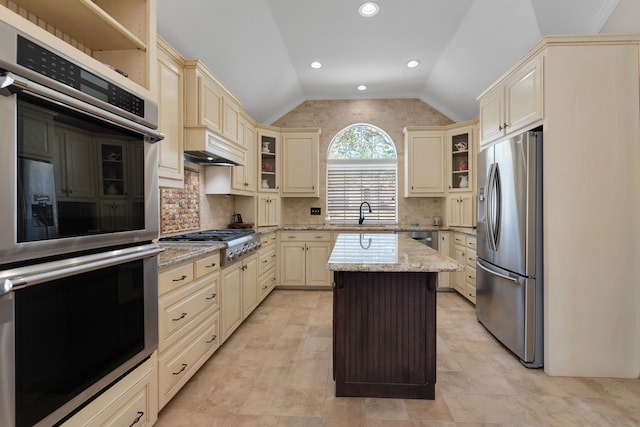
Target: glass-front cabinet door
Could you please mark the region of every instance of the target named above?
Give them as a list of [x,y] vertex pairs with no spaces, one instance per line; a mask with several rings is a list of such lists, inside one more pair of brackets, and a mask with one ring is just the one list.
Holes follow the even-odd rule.
[[473,192],[473,126],[466,126],[461,128],[451,129],[448,134],[449,151],[448,162],[449,162],[448,169],[449,173],[448,180],[448,187],[450,192]]
[[260,180],[258,184],[258,192],[273,192],[278,193],[280,189],[280,133],[266,129],[259,128],[258,133],[258,150],[259,154],[258,159],[259,174]]

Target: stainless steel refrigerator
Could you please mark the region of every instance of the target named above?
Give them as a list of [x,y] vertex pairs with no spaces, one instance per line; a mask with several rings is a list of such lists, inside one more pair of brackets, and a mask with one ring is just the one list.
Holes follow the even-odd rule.
[[534,368],[543,366],[543,285],[542,244],[542,131],[530,131],[498,142],[480,151],[478,158],[478,202],[476,292],[476,313],[478,321],[518,357],[525,366]]

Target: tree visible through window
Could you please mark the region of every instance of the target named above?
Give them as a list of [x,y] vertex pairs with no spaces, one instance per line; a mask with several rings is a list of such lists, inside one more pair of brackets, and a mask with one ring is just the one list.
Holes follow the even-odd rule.
[[373,213],[369,213],[367,205],[362,207],[366,218],[365,223],[382,224],[397,224],[397,155],[393,141],[384,131],[370,124],[354,124],[337,133],[329,145],[327,157],[327,212],[333,223],[357,223],[361,204],[368,201]]

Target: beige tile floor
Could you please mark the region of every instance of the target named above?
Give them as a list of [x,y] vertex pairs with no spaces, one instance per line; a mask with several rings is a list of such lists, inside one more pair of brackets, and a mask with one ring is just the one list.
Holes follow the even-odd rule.
[[541,370],[527,370],[476,322],[473,306],[456,293],[439,293],[437,304],[437,376],[435,401],[419,400],[357,398],[335,398],[331,371],[331,336],[332,292],[276,290],[267,298],[161,412],[156,427],[196,426],[356,426],[379,427],[426,426],[640,426],[640,380],[550,377]]

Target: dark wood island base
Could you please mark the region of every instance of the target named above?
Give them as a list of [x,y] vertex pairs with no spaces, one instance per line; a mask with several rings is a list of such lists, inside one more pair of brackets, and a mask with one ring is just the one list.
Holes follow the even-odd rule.
[[360,397],[434,399],[436,376],[436,284],[437,272],[390,272],[334,271],[333,354],[333,373],[336,384],[336,397]]

